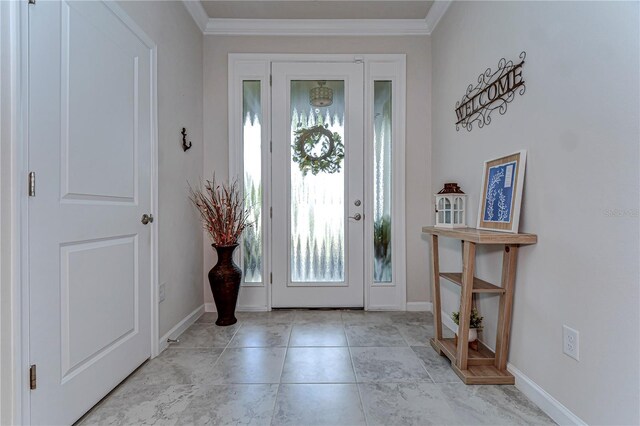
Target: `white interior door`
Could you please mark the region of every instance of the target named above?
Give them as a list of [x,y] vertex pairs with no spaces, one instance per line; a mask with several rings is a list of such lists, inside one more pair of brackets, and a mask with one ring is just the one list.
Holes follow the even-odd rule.
[[[272,110],[272,307],[360,307],[364,306],[363,269],[364,190],[363,185],[363,65],[359,63],[272,63]],[[329,134],[314,133],[315,142],[301,148],[296,157],[297,132],[321,125]],[[309,104],[311,91],[319,87],[329,88],[332,94],[332,104],[323,106]],[[340,142],[344,150],[344,158],[340,158]],[[334,139],[333,147],[328,136]]]
[[29,198],[29,274],[30,290],[29,351],[30,363],[37,366],[37,388],[31,391],[30,414],[32,424],[72,424],[151,355],[151,225],[141,224],[141,216],[151,210],[152,66],[153,50],[139,38],[115,6],[101,2],[63,2],[41,2],[29,7],[29,167],[36,175],[35,196]]

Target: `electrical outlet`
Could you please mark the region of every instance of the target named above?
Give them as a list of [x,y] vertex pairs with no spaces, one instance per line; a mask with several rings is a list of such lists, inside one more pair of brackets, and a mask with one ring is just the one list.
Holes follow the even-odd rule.
[[158,293],[159,299],[159,303],[163,302],[165,300],[166,296],[166,283],[161,283],[159,287],[159,295]]
[[563,352],[570,357],[575,359],[575,360],[579,361],[579,332],[563,324]]

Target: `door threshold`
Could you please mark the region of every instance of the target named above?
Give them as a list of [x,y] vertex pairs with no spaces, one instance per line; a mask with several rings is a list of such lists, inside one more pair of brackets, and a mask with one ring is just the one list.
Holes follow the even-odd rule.
[[285,311],[289,310],[302,311],[327,311],[350,310],[364,310],[364,307],[308,307],[310,308],[304,307],[290,307],[286,308],[278,307],[279,308],[274,307],[271,311]]

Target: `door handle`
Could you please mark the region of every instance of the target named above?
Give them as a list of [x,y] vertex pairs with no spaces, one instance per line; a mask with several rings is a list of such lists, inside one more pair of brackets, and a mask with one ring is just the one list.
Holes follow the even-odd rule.
[[154,219],[152,214],[143,214],[142,218],[141,219],[142,224],[147,225],[148,223],[152,223]]
[[350,219],[354,219],[354,220],[358,221],[362,219],[362,215],[359,213],[358,213],[353,216],[349,216]]

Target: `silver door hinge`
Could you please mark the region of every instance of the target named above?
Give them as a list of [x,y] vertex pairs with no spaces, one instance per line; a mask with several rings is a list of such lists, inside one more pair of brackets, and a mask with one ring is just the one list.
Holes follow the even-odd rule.
[[272,284],[273,280],[272,279],[273,277],[271,272],[270,275],[270,284]]
[[28,195],[31,197],[35,197],[35,172],[30,172],[28,176]]
[[270,153],[272,153],[272,141],[270,141]]
[[272,75],[270,75],[269,82],[270,86],[272,86]]
[[30,366],[29,375],[30,379],[29,381],[31,390],[35,390],[37,386],[36,368],[36,364]]
[[272,207],[270,207],[270,218],[272,218]]

